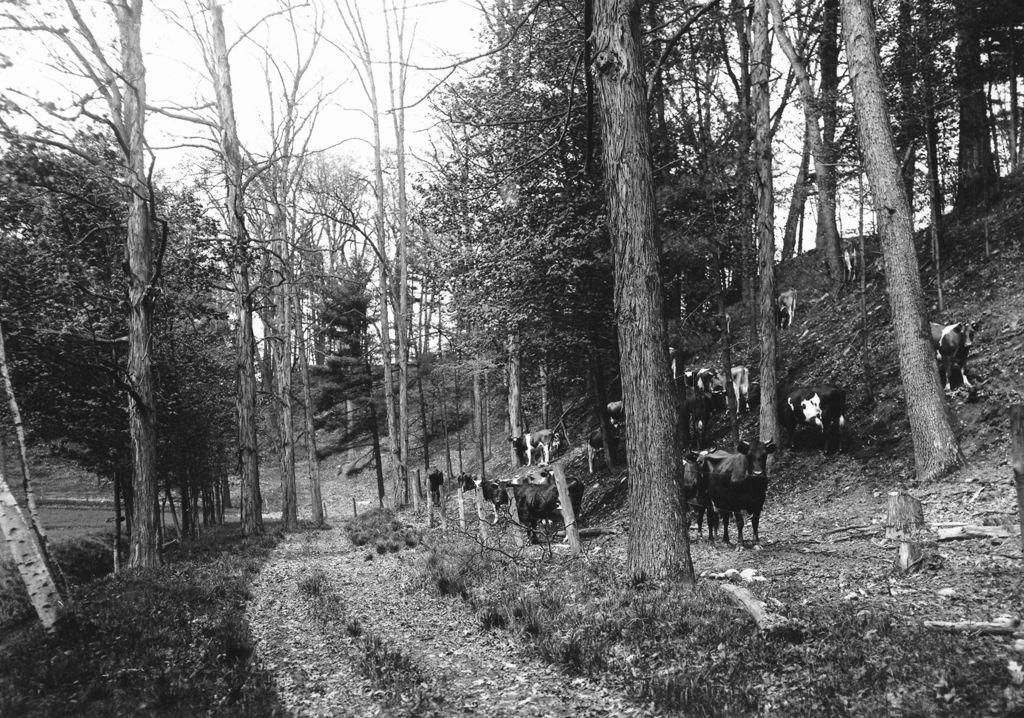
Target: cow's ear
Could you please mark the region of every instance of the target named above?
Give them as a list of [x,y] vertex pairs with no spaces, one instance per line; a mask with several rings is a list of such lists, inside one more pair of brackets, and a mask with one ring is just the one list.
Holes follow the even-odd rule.
[[743,441],[739,441],[736,446],[738,453],[742,454],[746,454],[749,450],[750,447],[748,443]]
[[766,453],[770,454],[775,452],[777,447],[773,440],[769,440],[765,445],[765,449]]

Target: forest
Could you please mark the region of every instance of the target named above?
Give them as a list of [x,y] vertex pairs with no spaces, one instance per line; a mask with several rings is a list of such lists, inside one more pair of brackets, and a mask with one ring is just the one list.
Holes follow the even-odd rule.
[[0,4],[0,525],[11,555],[0,562],[0,715],[1024,715],[1024,522],[1017,507],[1024,498],[1024,152],[1018,83],[1024,44],[1024,5],[1011,0],[480,0],[474,3],[336,0],[23,1]]

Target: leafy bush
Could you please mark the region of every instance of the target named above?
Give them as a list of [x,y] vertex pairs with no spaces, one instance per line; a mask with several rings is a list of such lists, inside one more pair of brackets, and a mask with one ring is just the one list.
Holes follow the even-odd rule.
[[391,510],[377,508],[348,520],[345,525],[346,534],[355,546],[362,546],[373,543],[377,554],[399,551],[403,545],[410,548],[416,547],[422,540],[418,530],[397,520]]
[[327,576],[321,571],[315,571],[314,573],[300,580],[298,584],[299,593],[307,597],[313,597],[322,595],[331,589]]

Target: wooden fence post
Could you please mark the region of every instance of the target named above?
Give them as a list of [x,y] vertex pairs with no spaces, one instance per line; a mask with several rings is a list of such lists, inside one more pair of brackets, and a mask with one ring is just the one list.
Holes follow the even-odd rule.
[[352,503],[353,513],[353,517],[357,517],[358,515],[357,509],[356,500],[354,496],[351,497]]
[[900,540],[897,564],[901,571],[906,572],[916,567],[924,558],[916,537],[917,531],[924,525],[923,508],[920,501],[905,491],[901,490],[889,492],[886,531],[886,538]]
[[578,527],[576,523],[575,514],[568,489],[563,466],[561,462],[554,462],[553,471],[567,537],[570,545],[571,553],[577,556],[581,551],[581,547]]
[[518,548],[524,547],[524,541],[521,524],[514,492],[514,487],[510,485],[505,489],[509,500],[510,514],[512,521],[512,525],[513,541]]
[[484,517],[483,510],[482,488],[478,486],[475,492],[475,499],[478,522],[481,541],[486,544],[488,536],[488,524]]
[[434,515],[433,492],[428,490],[426,497],[428,524],[429,529],[434,527]]
[[458,480],[456,492],[460,531],[466,531],[466,516],[464,502],[464,493],[461,480]]
[[1022,552],[1024,552],[1024,507],[1024,468],[1024,405],[1018,404],[1011,408],[1011,438],[1012,446],[1011,461],[1016,489],[1018,505],[1018,517],[1021,528],[1021,540]]

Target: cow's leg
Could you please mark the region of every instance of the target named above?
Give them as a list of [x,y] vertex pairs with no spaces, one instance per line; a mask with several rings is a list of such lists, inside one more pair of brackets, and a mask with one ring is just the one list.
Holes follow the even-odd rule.
[[751,522],[754,540],[754,550],[761,550],[758,531],[759,529],[759,525],[760,511],[751,512]]
[[737,531],[737,551],[743,551],[743,540],[742,535],[744,519],[742,510],[738,510],[733,512],[736,521]]
[[723,543],[727,545],[729,544],[729,536],[728,532],[731,515],[729,511],[721,510],[720,509],[719,514],[723,530]]
[[973,389],[973,385],[970,382],[966,373],[966,368],[965,363],[959,367],[960,369],[962,380],[963,385],[969,389]]
[[707,512],[708,534],[709,542],[713,545],[719,527],[718,516],[714,508],[708,502],[707,507]]
[[593,447],[588,443],[587,449],[587,453],[589,473],[592,475],[594,474],[594,457],[595,451]]
[[544,464],[546,465],[550,463],[550,449],[548,444],[544,443],[542,446],[544,457]]

